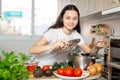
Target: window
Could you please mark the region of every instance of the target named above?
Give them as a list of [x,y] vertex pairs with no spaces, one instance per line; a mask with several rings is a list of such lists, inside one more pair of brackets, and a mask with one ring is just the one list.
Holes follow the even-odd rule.
[[8,35],[15,36],[17,35],[22,36],[35,36],[43,34],[50,26],[51,25],[54,23],[57,15],[57,0],[1,0],[1,9],[0,13],[1,11],[0,26],[0,36],[10,36]]
[[34,8],[35,15],[34,19],[35,21],[35,25],[34,23],[35,29],[34,27],[35,31],[35,35],[39,35],[43,34],[44,31],[48,29],[51,24],[54,23],[57,15],[57,0],[43,0],[41,3],[40,0],[35,0],[35,10]]

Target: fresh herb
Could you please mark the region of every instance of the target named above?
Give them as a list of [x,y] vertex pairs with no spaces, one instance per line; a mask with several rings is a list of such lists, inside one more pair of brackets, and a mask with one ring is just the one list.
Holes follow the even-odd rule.
[[24,62],[30,59],[27,55],[24,54],[26,53],[19,53],[17,56],[14,52],[10,52],[2,51],[0,53],[0,80],[27,80],[29,76],[29,74],[27,70],[25,64],[24,66]]

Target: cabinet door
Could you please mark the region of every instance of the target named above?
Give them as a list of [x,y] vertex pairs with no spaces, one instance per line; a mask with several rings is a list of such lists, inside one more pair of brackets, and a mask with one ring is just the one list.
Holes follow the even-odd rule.
[[72,0],[72,3],[76,5],[79,9],[81,16],[82,17],[92,14],[102,11],[104,6],[103,5],[103,4],[105,0]]
[[120,0],[104,0],[104,10],[109,9],[115,7],[120,6]]
[[71,4],[71,0],[62,0],[63,2],[63,7],[69,4]]
[[72,0],[72,4],[75,4],[79,10],[80,13],[80,17],[84,17],[84,16],[88,15],[88,0]]
[[105,0],[88,0],[88,11],[89,15],[92,14],[102,11],[104,6],[103,5],[103,4]]
[[58,15],[64,7],[68,4],[71,4],[72,1],[70,0],[58,0]]

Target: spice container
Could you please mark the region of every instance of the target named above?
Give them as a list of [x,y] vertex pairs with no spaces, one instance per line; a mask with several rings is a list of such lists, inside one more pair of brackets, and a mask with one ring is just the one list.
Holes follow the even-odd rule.
[[27,69],[29,73],[29,75],[33,75],[33,71],[37,68],[37,62],[26,62],[23,64],[25,64]]

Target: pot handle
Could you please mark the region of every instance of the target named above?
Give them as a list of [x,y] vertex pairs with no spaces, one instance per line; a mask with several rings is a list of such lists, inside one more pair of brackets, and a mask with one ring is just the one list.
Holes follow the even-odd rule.
[[96,61],[96,57],[97,55],[96,54],[91,54],[90,56],[90,61],[91,59],[90,63],[91,62],[94,64]]

